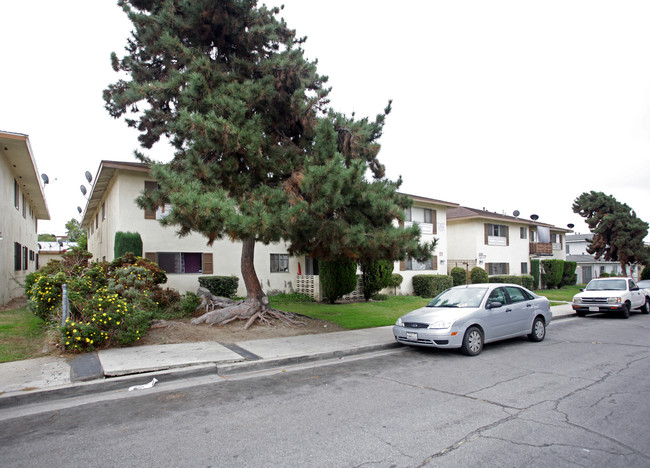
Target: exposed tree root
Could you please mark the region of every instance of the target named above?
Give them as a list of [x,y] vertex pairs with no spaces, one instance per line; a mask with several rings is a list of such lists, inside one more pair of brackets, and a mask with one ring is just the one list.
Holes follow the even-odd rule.
[[197,294],[202,298],[202,302],[199,308],[203,308],[207,311],[201,316],[191,320],[191,324],[198,325],[204,323],[210,325],[223,325],[234,320],[248,320],[244,328],[247,329],[257,320],[268,326],[273,326],[273,320],[277,319],[290,326],[299,326],[305,324],[296,319],[294,314],[281,311],[269,307],[268,300],[265,295],[262,300],[250,299],[243,301],[234,301],[230,299],[211,295],[205,288],[199,288]]

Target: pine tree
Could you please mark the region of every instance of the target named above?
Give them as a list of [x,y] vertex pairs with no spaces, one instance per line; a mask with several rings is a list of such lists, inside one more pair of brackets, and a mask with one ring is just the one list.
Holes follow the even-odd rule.
[[[151,164],[151,172],[160,188],[137,198],[141,207],[152,208],[170,202],[174,209],[161,223],[178,227],[179,236],[195,231],[205,235],[211,245],[217,239],[228,238],[242,242],[241,268],[248,301],[214,320],[224,321],[235,317],[264,319],[266,312],[283,317],[270,309],[254,268],[254,244],[288,241],[291,254],[304,253],[324,260],[375,258],[395,259],[431,255],[431,246],[418,246],[418,227],[404,230],[394,225],[411,201],[396,192],[401,182],[386,181],[383,166],[377,161],[378,141],[390,106],[374,120],[348,118],[327,109],[329,88],[325,87],[327,79],[316,72],[316,63],[305,60],[302,48],[303,41],[278,17],[279,8],[257,7],[256,0],[120,0],[120,4],[135,26],[124,57],[111,56],[115,72],[126,72],[131,79],[116,82],[103,91],[108,112],[141,132],[139,139],[143,148],[150,148],[166,135],[176,151],[170,164],[154,163],[138,152],[137,157]],[[372,174],[372,183],[365,179],[368,168]]]
[[648,224],[637,217],[635,212],[626,204],[618,202],[613,196],[598,192],[592,191],[581,194],[573,203],[573,211],[584,218],[592,233],[593,237],[587,248],[587,252],[594,255],[597,260],[602,257],[607,261],[619,261],[623,274],[627,276],[627,265],[647,262],[647,249],[643,242],[648,233]]

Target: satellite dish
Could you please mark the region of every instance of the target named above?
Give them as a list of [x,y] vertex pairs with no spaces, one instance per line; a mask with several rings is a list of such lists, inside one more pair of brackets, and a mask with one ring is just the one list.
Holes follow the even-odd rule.
[[86,179],[90,185],[91,181],[92,183],[92,176],[90,172],[88,171],[86,171],[85,174]]
[[47,174],[41,174],[41,177],[45,186],[46,185],[49,183],[49,176],[48,178]]
[[518,217],[520,214],[521,213],[517,210],[516,209],[513,213],[514,218],[515,217]]
[[77,209],[80,215],[82,212],[82,211],[81,207],[78,206]]
[[86,195],[87,191],[86,187],[83,185],[81,185],[80,188],[81,191],[84,196]]
[[569,223],[568,225],[567,223],[567,227],[570,229],[574,228],[574,224],[573,223]]
[[539,217],[538,215],[534,214],[533,213],[530,217],[533,221],[537,220]]

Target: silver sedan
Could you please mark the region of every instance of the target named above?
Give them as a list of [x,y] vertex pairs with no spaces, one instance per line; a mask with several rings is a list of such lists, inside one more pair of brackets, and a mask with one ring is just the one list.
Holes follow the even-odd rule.
[[465,354],[471,356],[478,355],[482,350],[484,343],[525,335],[532,341],[539,342],[545,338],[546,328],[552,318],[548,299],[537,295],[525,288],[512,284],[487,283],[458,286],[447,290],[438,295],[426,306],[408,313],[398,319],[393,328],[395,339],[400,343],[408,345],[443,348],[459,348]]

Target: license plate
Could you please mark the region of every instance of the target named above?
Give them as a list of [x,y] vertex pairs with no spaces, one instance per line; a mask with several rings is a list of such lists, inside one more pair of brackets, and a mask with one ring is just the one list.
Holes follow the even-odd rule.
[[417,341],[418,340],[418,336],[417,333],[413,332],[407,332],[406,335],[407,340],[413,341]]
[[593,307],[589,307],[589,311],[597,312],[599,311],[599,307],[595,307],[591,306]]

